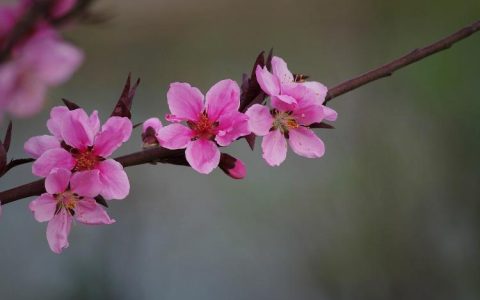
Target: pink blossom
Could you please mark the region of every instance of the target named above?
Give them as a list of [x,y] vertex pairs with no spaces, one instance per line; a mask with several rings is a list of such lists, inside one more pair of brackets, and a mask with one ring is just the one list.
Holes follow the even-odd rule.
[[181,149],[186,148],[186,158],[191,167],[201,173],[208,174],[219,165],[220,157],[220,152],[217,145],[222,146],[228,146],[239,137],[249,134],[248,119],[246,115],[238,111],[240,103],[240,89],[237,83],[228,79],[216,83],[207,93],[205,97],[198,89],[186,83],[172,83],[167,94],[168,105],[172,114],[167,116],[167,120],[174,122],[186,121],[188,127],[177,123],[160,128],[157,135],[161,146],[170,149]]
[[127,117],[110,117],[100,129],[100,121],[96,110],[89,117],[83,109],[77,109],[70,111],[65,107],[60,106],[52,108],[47,126],[52,135],[47,135],[32,137],[25,143],[24,150],[37,160],[33,163],[32,172],[38,176],[45,177],[55,168],[62,168],[76,172],[81,172],[95,170],[99,170],[99,180],[101,187],[100,194],[106,199],[124,199],[128,194],[130,189],[128,178],[121,164],[114,160],[107,158],[131,137],[132,122]]
[[[291,105],[296,103],[305,93],[305,88],[314,95],[314,98],[319,105],[323,104],[328,90],[326,86],[318,82],[310,81],[305,81],[302,76],[292,74],[289,70],[285,61],[281,57],[274,56],[272,59],[272,72],[268,71],[267,67],[263,67],[257,66],[256,73],[256,77],[259,84],[264,92],[271,97],[271,101],[277,103],[277,106],[281,106],[282,103]],[[336,113],[325,106],[326,119],[333,120],[336,118]]]
[[99,178],[100,174],[98,170],[92,170],[83,172],[79,172],[72,174],[69,170],[54,168],[46,178],[45,183],[46,192],[31,202],[29,208],[34,214],[35,219],[39,222],[44,222],[48,221],[47,232],[47,240],[52,251],[56,253],[60,253],[69,246],[68,237],[73,219],[81,223],[94,225],[105,224],[111,224],[116,221],[111,219],[106,212],[93,198],[99,194],[102,187]]
[[278,166],[285,160],[287,152],[287,141],[294,152],[299,155],[310,158],[321,157],[325,153],[324,144],[308,126],[314,123],[318,123],[325,119],[329,119],[333,114],[325,110],[325,107],[318,102],[317,95],[311,90],[302,86],[298,86],[296,91],[297,95],[295,102],[290,104],[280,101],[272,101],[273,110],[265,106],[257,104],[250,107],[246,113],[249,117],[249,126],[251,131],[259,136],[264,136],[262,143],[263,157],[270,166]]

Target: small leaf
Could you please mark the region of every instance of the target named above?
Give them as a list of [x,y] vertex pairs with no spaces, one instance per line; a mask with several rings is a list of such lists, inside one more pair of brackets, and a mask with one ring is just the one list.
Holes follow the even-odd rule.
[[272,69],[272,64],[273,52],[273,48],[271,48],[269,52],[269,54],[267,58],[267,60],[265,64],[267,68],[271,73]]
[[97,203],[103,206],[108,208],[108,205],[106,201],[103,197],[99,195],[100,196],[98,196],[94,198]]
[[134,96],[135,96],[136,90],[140,83],[140,79],[139,77],[133,86],[131,86],[131,74],[129,73],[123,89],[118,101],[111,115],[112,116],[129,117],[127,118],[131,119],[131,109]]
[[256,98],[260,93],[266,96],[261,89],[256,79],[256,75],[255,74],[257,66],[265,67],[264,51],[262,51],[257,57],[253,66],[250,78],[244,74],[243,77],[243,81],[241,89],[240,106],[239,111],[245,112],[247,108],[251,105],[252,100]]
[[7,159],[7,157],[5,149],[3,145],[3,144],[0,143],[0,176],[1,176],[6,173]]
[[246,136],[245,137],[246,140],[248,144],[252,151],[253,151],[255,146],[256,136],[254,133],[252,133]]
[[7,129],[3,143],[4,149],[6,153],[9,151],[10,143],[11,143],[12,131],[12,122],[10,121]]
[[71,101],[64,98],[62,98],[62,100],[67,108],[70,110],[80,109],[79,108],[81,107],[79,106],[75,103]]
[[322,122],[320,123],[314,123],[308,126],[308,127],[313,128],[331,129],[335,129],[335,127],[329,124]]

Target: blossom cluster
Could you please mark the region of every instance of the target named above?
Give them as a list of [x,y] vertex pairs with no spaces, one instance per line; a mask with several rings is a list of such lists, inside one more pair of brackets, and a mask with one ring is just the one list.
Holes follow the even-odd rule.
[[[167,158],[152,159],[146,162],[161,162],[189,166],[199,173],[208,174],[218,167],[232,178],[241,179],[246,176],[246,167],[242,161],[224,152],[225,148],[237,140],[245,138],[253,148],[255,136],[263,137],[262,146],[262,156],[269,166],[278,166],[286,159],[287,143],[296,154],[309,158],[322,157],[325,151],[324,142],[311,130],[326,121],[335,121],[337,113],[324,105],[327,88],[319,82],[307,81],[305,76],[295,75],[289,71],[284,59],[273,56],[265,63],[256,63],[251,78],[246,78],[241,87],[231,79],[222,80],[215,84],[204,94],[197,88],[187,83],[177,82],[170,84],[166,97],[170,112],[165,117],[165,124],[155,116],[143,122],[142,137],[143,147],[147,149],[157,148],[172,155]],[[110,224],[115,223],[101,205],[106,205],[106,200],[127,198],[130,188],[128,178],[121,163],[109,157],[130,138],[133,128],[130,111],[134,94],[139,81],[131,88],[129,77],[114,111],[102,126],[96,110],[89,115],[74,103],[64,100],[66,106],[56,106],[51,111],[47,126],[50,134],[32,137],[24,144],[24,149],[34,160],[32,167],[33,175],[45,178],[45,192],[31,202],[29,206],[38,222],[48,222],[47,239],[52,251],[59,253],[69,245],[68,238],[73,220],[86,224]]]
[[[28,117],[38,112],[43,105],[48,88],[62,84],[71,77],[81,64],[84,56],[82,51],[71,44],[63,40],[57,30],[44,19],[39,18],[32,30],[13,45],[8,60],[0,65],[0,118],[5,111],[16,117]],[[10,42],[10,37],[29,9],[35,4],[35,0],[23,0],[16,4],[0,6],[0,49],[4,49]],[[74,7],[76,0],[56,0],[49,10],[49,18],[60,18]]]
[[[330,121],[336,120],[337,114],[334,110],[324,105],[327,89],[324,85],[318,82],[304,80],[302,76],[291,74],[284,59],[275,56],[271,60],[272,72],[265,66],[257,65],[255,72],[256,78],[263,92],[270,97],[270,106],[259,104],[253,104],[243,113],[239,111],[240,103],[240,89],[237,83],[229,79],[218,82],[204,96],[199,90],[187,83],[172,83],[167,93],[167,100],[171,113],[164,118],[172,124],[164,126],[158,118],[150,118],[143,124],[144,140],[147,144],[157,144],[168,149],[186,149],[186,159],[193,169],[201,173],[208,174],[220,164],[220,152],[218,148],[227,146],[237,139],[252,134],[264,137],[262,143],[263,158],[271,166],[278,166],[285,160],[287,152],[287,141],[296,154],[309,158],[321,157],[325,153],[324,144],[309,127],[325,120]],[[150,130],[155,138],[151,139],[152,135],[146,133]],[[180,123],[185,122],[186,126]]]
[[81,108],[72,110],[60,106],[52,108],[47,125],[51,135],[36,136],[29,139],[24,146],[25,151],[36,159],[32,166],[32,171],[34,175],[46,178],[45,185],[46,192],[30,203],[30,207],[37,221],[42,222],[48,221],[47,234],[48,242],[52,251],[59,253],[68,246],[68,236],[73,218],[82,223],[89,224],[110,224],[114,222],[97,202],[96,197],[107,200],[118,199],[123,199],[128,195],[130,187],[128,177],[121,164],[109,157],[125,142],[129,139],[132,131],[132,123],[128,118],[115,116],[111,117],[100,127],[100,121],[96,110],[90,116]]

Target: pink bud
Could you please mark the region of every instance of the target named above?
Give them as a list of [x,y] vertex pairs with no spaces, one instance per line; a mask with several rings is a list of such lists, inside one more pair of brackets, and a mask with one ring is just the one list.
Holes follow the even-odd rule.
[[235,179],[243,179],[246,175],[247,174],[246,167],[242,161],[238,159],[237,159],[230,155],[222,152],[220,161],[219,166],[222,170],[226,174],[232,178]]

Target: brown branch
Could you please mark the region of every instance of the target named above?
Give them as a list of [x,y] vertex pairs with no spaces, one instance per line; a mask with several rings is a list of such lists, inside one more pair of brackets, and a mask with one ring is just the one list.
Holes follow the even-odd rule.
[[[362,86],[368,83],[390,75],[397,70],[433,54],[448,48],[455,43],[463,39],[480,30],[480,20],[469,26],[464,28],[459,31],[423,48],[417,49],[406,55],[389,63],[371,71],[350,80],[344,82],[330,89],[327,98],[328,101],[332,99]],[[157,147],[144,150],[120,157],[116,159],[125,167],[138,165],[155,162],[181,164],[183,154],[183,150],[169,150]],[[0,201],[2,205],[13,202],[20,199],[41,194],[45,191],[44,186],[44,179],[33,182],[4,191],[0,193]]]
[[[155,147],[116,158],[117,161],[121,163],[125,167],[127,167],[156,162],[165,163],[170,163],[170,160],[173,160],[184,155],[184,150],[170,150],[163,148]],[[20,186],[16,187],[6,191],[0,192],[0,201],[2,205],[27,197],[39,195],[45,192],[44,183],[44,179],[43,179]]]
[[369,83],[382,78],[390,76],[396,71],[413,63],[423,59],[429,56],[449,48],[454,44],[468,37],[474,33],[480,30],[480,20],[432,44],[425,47],[416,49],[405,55],[389,63],[354,78],[341,83],[338,85],[330,89],[326,97],[326,102],[330,101],[330,100]]

